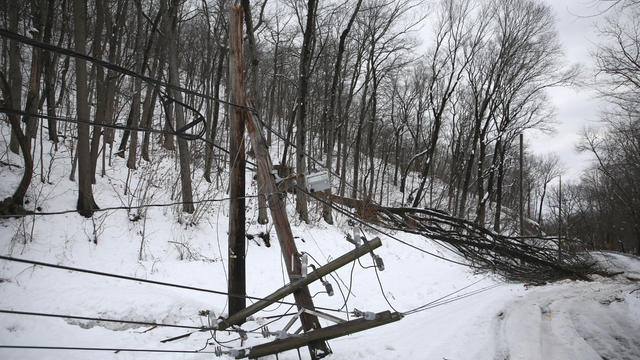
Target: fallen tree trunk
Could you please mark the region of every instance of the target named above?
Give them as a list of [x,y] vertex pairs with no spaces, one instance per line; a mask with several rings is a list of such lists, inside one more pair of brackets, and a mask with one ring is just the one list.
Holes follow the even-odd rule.
[[[557,239],[549,237],[514,237],[500,234],[467,220],[458,218],[439,210],[418,208],[382,207],[371,202],[332,195],[331,201],[355,209],[355,213],[364,220],[395,230],[421,235],[428,239],[433,240],[464,257],[470,267],[480,271],[490,271],[510,280],[532,282],[554,281],[566,278],[584,280],[589,280],[588,274],[601,272],[586,252],[581,251],[579,244],[567,245],[564,239],[562,244]],[[558,245],[563,247],[562,257],[558,259]]]

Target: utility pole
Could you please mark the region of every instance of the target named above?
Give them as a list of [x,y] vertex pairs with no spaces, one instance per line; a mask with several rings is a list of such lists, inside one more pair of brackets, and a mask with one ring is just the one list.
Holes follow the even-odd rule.
[[558,198],[559,196],[558,207],[558,259],[559,263],[561,261],[562,253],[562,248],[561,250],[562,242],[562,214],[561,216],[562,210],[562,185],[561,176],[559,176],[559,187]]
[[[230,199],[228,245],[228,289],[229,315],[234,314],[246,308],[246,298],[232,295],[246,295],[245,252],[245,169],[244,122],[246,110],[236,107],[231,107],[230,115],[231,119],[230,144]],[[231,103],[246,105],[246,100],[244,92],[243,54],[242,43],[242,8],[231,7],[230,34],[230,47],[229,66]],[[238,323],[244,323],[243,319]]]
[[[273,175],[271,174],[272,164],[264,137],[261,123],[252,113],[245,122],[255,155],[259,176],[263,176],[265,180],[264,188],[273,224],[277,234],[289,278],[292,283],[301,278],[301,263],[299,253],[296,247],[282,196],[277,189]],[[297,289],[293,294],[299,309],[304,308],[310,310],[316,310],[307,285]],[[316,340],[309,343],[309,349],[312,360],[319,359],[331,353],[326,342],[322,340]],[[302,313],[299,317],[305,332],[321,329],[317,316],[306,313]]]
[[[258,169],[258,176],[265,180],[264,189],[272,219],[278,238],[290,281],[295,282],[301,278],[301,266],[300,255],[295,244],[289,221],[286,213],[283,199],[277,189],[272,172],[273,167],[264,136],[261,123],[254,115],[245,109],[236,108],[232,113],[242,116],[250,138]],[[233,91],[239,91],[244,94],[242,65],[243,61],[237,56],[242,56],[242,8],[231,6],[230,45],[231,49],[230,56],[230,76],[235,79],[231,82],[234,86]],[[315,307],[307,285],[299,287],[293,294],[298,308],[314,311]],[[331,354],[328,344],[321,339],[311,341],[308,345],[311,359],[319,359]],[[317,316],[305,312],[300,315],[300,321],[305,332],[322,329]],[[250,105],[243,96],[243,102],[236,103],[244,106]],[[243,223],[244,225],[244,214],[242,214]],[[238,255],[244,256],[244,252]],[[235,161],[232,156],[231,161]]]
[[524,236],[524,221],[523,186],[523,173],[524,175],[523,166],[524,160],[523,133],[520,133],[519,140],[520,149],[519,180],[519,218],[520,232],[520,236]]

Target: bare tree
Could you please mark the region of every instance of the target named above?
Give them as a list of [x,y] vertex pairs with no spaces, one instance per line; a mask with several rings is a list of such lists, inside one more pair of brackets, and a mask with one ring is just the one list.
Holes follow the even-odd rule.
[[[166,17],[164,29],[168,44],[167,48],[169,65],[169,84],[179,86],[177,48],[179,36],[178,31],[178,10],[181,0],[169,0],[168,11],[168,16]],[[178,143],[182,197],[184,203],[183,207],[183,211],[189,213],[193,213],[195,209],[193,203],[191,176],[191,158],[187,142],[184,138],[178,137],[177,142]],[[169,93],[172,98],[177,100],[173,110],[175,117],[176,130],[182,128],[185,124],[184,111],[182,105],[178,105],[183,101],[182,93],[171,89]],[[167,115],[172,111],[166,111]],[[166,121],[172,121],[169,117]]]
[[[315,32],[315,21],[317,6],[317,0],[309,0],[307,4],[307,13],[300,59],[299,74],[298,91],[296,103],[299,105],[296,120],[296,160],[297,182],[299,187],[306,189],[306,185],[304,177],[306,170],[305,152],[306,150],[306,131],[308,91],[310,76],[309,72],[311,63]],[[309,222],[309,218],[306,195],[299,190],[296,195],[296,209],[303,221]]]
[[[327,112],[327,126],[329,130],[329,135],[327,149],[326,168],[332,170],[333,150],[335,139],[335,133],[334,128],[336,113],[336,102],[339,78],[342,72],[342,61],[345,50],[347,38],[362,4],[362,0],[357,0],[356,5],[349,19],[345,28],[342,32],[340,36],[339,42],[331,85],[329,92],[330,94],[329,106]],[[333,220],[331,213],[330,204],[331,191],[330,189],[326,191],[328,203],[323,206],[323,218],[327,223],[332,224]]]
[[482,10],[479,15],[472,17],[473,6],[474,2],[469,0],[461,1],[448,0],[441,3],[441,9],[436,30],[435,43],[429,66],[430,79],[428,89],[428,107],[432,117],[432,126],[426,150],[421,152],[425,159],[421,175],[422,180],[417,190],[412,206],[417,207],[420,203],[427,178],[433,162],[445,111],[450,104],[450,99],[463,79],[464,72],[480,47],[488,23],[486,13]]
[[[94,211],[98,207],[93,198],[90,154],[89,143],[89,125],[81,122],[78,126],[78,140],[76,149],[78,160],[78,195],[77,210],[82,216],[91,217]],[[84,122],[90,121],[90,113],[88,101],[87,77],[86,60],[75,59],[76,81],[76,99],[78,119]],[[85,54],[86,36],[87,6],[85,1],[81,0],[74,0],[74,11],[75,51],[82,54]]]
[[542,222],[542,218],[543,206],[549,183],[554,179],[562,174],[562,169],[560,166],[559,157],[555,154],[550,154],[545,156],[536,164],[537,169],[536,170],[537,175],[542,187],[540,198],[539,208],[538,213],[538,222],[541,226]]
[[603,40],[597,47],[593,55],[596,62],[597,70],[598,89],[603,96],[629,114],[639,114],[640,101],[640,8],[632,8],[616,17],[609,17],[605,25],[600,28],[600,34]]

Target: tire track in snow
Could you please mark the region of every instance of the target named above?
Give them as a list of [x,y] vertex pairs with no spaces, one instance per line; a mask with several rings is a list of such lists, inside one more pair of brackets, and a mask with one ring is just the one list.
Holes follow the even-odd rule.
[[589,282],[564,282],[531,290],[522,297],[507,304],[493,321],[493,330],[496,340],[493,360],[512,360],[521,359],[534,360],[557,359],[640,359],[640,310],[640,294],[630,293],[638,284],[604,279],[600,281]]

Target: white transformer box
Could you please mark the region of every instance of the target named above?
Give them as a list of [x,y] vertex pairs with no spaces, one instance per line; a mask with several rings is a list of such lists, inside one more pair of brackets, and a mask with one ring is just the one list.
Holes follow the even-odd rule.
[[329,174],[327,170],[320,171],[306,175],[306,182],[307,188],[309,192],[321,192],[326,190],[330,188]]

